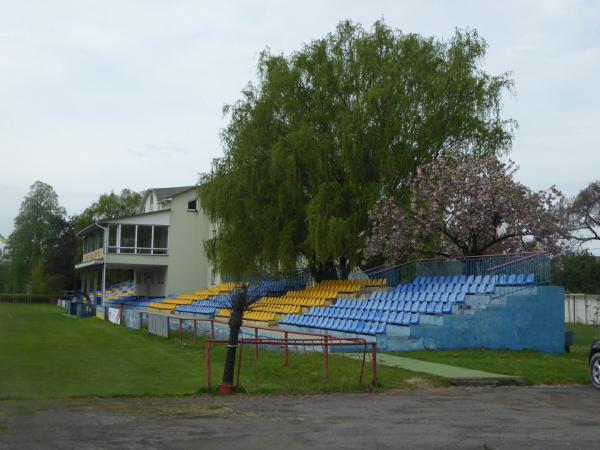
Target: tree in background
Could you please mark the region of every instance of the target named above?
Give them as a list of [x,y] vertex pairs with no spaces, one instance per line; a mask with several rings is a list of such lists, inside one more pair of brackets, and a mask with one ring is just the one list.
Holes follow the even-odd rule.
[[559,285],[563,285],[567,291],[573,293],[600,294],[600,257],[595,256],[586,251],[578,252],[559,256],[553,260],[552,277],[553,283]]
[[492,154],[510,149],[513,122],[500,117],[502,94],[513,85],[507,75],[491,76],[480,67],[487,46],[476,32],[458,32],[447,42],[392,30],[382,22],[376,22],[369,32],[350,22],[342,22],[334,32],[305,46],[299,51],[288,56],[262,52],[258,64],[259,83],[248,85],[239,101],[225,108],[230,117],[229,125],[222,131],[225,155],[214,162],[212,171],[201,178],[199,190],[202,207],[216,226],[216,236],[206,244],[207,253],[220,273],[234,276],[260,270],[295,269],[299,263],[308,266],[316,280],[345,277],[360,262],[364,239],[358,234],[368,226],[368,211],[383,193],[406,198],[408,182],[418,167],[459,144],[478,154]]
[[29,192],[22,202],[19,213],[15,219],[15,228],[8,240],[8,253],[10,260],[10,268],[6,284],[13,290],[17,292],[31,289],[32,276],[35,275],[35,286],[38,294],[40,289],[47,290],[48,285],[39,281],[44,264],[44,257],[47,241],[53,234],[56,221],[65,220],[66,212],[58,203],[58,198],[52,186],[37,180],[30,188]]
[[369,257],[382,256],[389,263],[399,263],[414,257],[430,256],[467,256],[531,250],[555,250],[561,234],[555,205],[562,196],[553,186],[546,191],[534,192],[514,180],[513,176],[517,168],[513,162],[502,163],[493,155],[482,157],[469,153],[452,151],[420,169],[410,184],[411,197],[407,205],[399,205],[391,196],[380,199],[370,213],[372,228],[367,241],[365,255]]
[[59,290],[75,290],[77,279],[73,263],[79,247],[79,242],[76,235],[74,221],[66,218],[58,216],[54,218],[51,228],[51,232],[45,243],[44,262],[44,267],[43,274],[49,286],[52,286]]
[[568,202],[565,208],[567,225],[570,239],[579,244],[596,240],[600,241],[600,180],[591,183],[585,188],[581,190],[575,198]]
[[104,220],[131,215],[138,212],[138,208],[141,200],[142,194],[128,189],[124,189],[119,193],[112,192],[103,194],[80,214],[74,217],[75,232],[79,232],[91,224]]

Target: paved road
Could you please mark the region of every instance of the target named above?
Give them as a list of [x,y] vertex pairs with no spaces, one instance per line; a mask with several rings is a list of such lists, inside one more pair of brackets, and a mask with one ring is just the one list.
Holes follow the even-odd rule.
[[475,449],[554,448],[600,448],[600,392],[586,386],[554,388],[541,387],[454,388],[378,394],[299,396],[238,396],[231,398],[209,396],[156,399],[93,399],[50,402],[0,402],[0,449],[57,448],[130,448],[134,449],[173,448],[230,449],[360,449],[471,448]]

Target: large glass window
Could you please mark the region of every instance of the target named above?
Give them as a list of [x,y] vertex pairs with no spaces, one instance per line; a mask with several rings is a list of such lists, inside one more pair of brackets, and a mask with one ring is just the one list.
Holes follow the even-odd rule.
[[154,225],[154,254],[167,254],[168,242],[168,226],[162,226]]
[[137,236],[137,241],[138,253],[145,254],[151,254],[152,238],[152,225],[138,225]]
[[114,224],[111,224],[107,227],[109,227],[109,244],[108,242],[109,247],[113,247],[117,246],[117,231],[118,225]]
[[121,245],[120,253],[134,253],[135,244],[135,240],[136,226],[134,225],[121,225],[121,240],[120,247]]

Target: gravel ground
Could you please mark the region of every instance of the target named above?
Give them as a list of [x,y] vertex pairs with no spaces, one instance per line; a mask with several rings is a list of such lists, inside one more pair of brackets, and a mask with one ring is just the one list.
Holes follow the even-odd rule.
[[600,448],[600,392],[588,386],[562,387],[513,387],[424,389],[381,394],[292,396],[236,396],[227,398],[212,396],[122,399],[89,399],[46,401],[0,401],[0,449],[88,449],[123,448],[136,449],[191,448],[214,449],[388,449],[442,448],[507,449]]

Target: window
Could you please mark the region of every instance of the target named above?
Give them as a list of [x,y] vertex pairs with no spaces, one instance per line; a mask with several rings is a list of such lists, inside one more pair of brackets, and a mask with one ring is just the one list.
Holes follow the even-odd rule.
[[197,213],[197,199],[195,199],[193,200],[188,202],[187,210],[190,211],[196,211]]
[[121,225],[121,240],[120,247],[121,245],[120,253],[134,253],[135,242],[136,232],[136,225]]
[[153,246],[154,250],[153,251],[154,254],[167,254],[168,242],[168,226],[164,226],[154,225],[154,239]]
[[108,224],[109,232],[109,241],[108,243],[109,247],[113,247],[117,246],[117,231],[118,225],[114,224],[110,224],[109,226]]
[[152,225],[138,225],[137,236],[137,243],[138,253],[143,254],[150,254],[152,245]]

